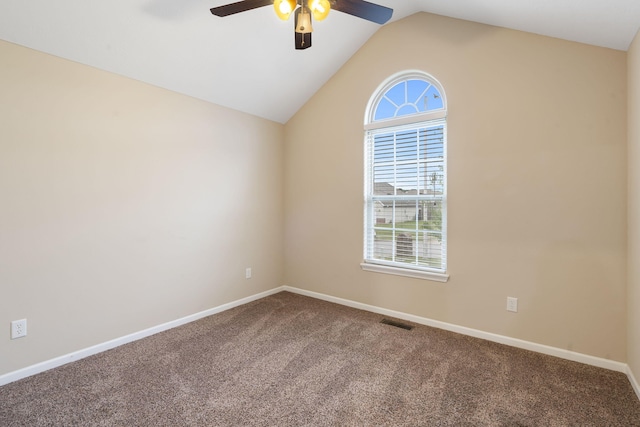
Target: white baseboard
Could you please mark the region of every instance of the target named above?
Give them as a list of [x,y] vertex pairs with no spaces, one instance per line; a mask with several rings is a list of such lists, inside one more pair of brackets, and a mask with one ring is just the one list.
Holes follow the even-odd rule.
[[469,328],[400,312],[327,295],[284,285],[283,290],[327,301],[404,320],[449,331],[511,346],[536,352],[578,362],[628,374],[628,366],[624,363],[596,357],[540,344]]
[[45,371],[158,333],[173,328],[210,316],[282,291],[286,291],[354,308],[372,312],[482,339],[586,364],[624,373],[628,376],[633,387],[640,400],[640,386],[627,364],[548,346],[456,325],[353,301],[315,292],[288,286],[282,286],[172,321],[109,341],[14,371],[0,376],[0,386],[40,373]]
[[115,339],[86,348],[14,371],[6,374],[0,375],[0,386],[55,368],[110,349],[177,327],[200,319],[253,301],[282,291],[283,289],[280,287],[231,302],[226,304],[159,325]]

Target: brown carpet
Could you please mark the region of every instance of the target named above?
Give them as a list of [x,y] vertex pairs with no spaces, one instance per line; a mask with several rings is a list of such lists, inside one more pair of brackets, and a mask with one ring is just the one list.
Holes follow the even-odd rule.
[[290,293],[283,292],[2,387],[0,391],[0,426],[640,426],[640,402],[624,374],[547,356],[420,325],[409,331],[380,323],[382,316]]

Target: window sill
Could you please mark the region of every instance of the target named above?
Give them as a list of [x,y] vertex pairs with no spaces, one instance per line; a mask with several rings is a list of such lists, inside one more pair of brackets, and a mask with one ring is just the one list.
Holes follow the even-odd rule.
[[363,262],[361,265],[362,270],[366,271],[403,276],[434,281],[443,282],[448,282],[449,275],[445,273],[440,273],[421,270],[416,270],[401,268]]

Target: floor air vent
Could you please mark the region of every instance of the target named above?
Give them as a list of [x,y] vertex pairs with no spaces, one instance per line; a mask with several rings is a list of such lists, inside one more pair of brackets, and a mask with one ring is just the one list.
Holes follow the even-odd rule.
[[407,330],[412,330],[413,326],[399,322],[387,319],[382,319],[380,323],[381,323],[392,326]]

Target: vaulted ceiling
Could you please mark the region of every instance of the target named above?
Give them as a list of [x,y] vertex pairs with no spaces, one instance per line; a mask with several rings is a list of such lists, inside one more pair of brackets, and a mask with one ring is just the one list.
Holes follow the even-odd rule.
[[[212,16],[209,8],[233,2],[225,0],[3,0],[0,4],[0,39],[54,55],[278,122],[285,123],[381,26],[333,10],[325,21],[314,22],[313,47],[306,50],[294,50],[292,17],[288,22],[280,21],[269,6],[222,18]],[[640,26],[640,0],[545,0],[527,1],[501,0],[368,0],[395,9],[391,22],[418,12],[426,12],[540,34],[620,50],[627,50]]]

